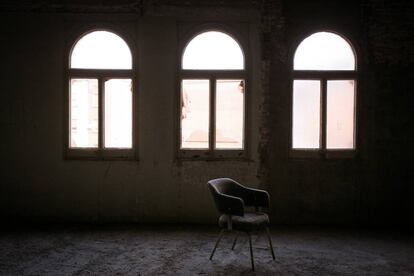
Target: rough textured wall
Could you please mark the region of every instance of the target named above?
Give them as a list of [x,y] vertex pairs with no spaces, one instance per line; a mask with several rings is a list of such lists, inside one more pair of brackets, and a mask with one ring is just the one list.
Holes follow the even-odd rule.
[[369,100],[372,111],[371,140],[369,146],[369,157],[375,165],[375,174],[374,179],[371,183],[370,198],[371,215],[375,216],[377,220],[385,219],[387,221],[412,224],[409,217],[414,205],[410,195],[414,193],[414,188],[410,184],[414,176],[411,166],[412,152],[414,137],[414,132],[412,128],[414,124],[414,96],[411,81],[414,76],[412,68],[414,59],[414,39],[413,35],[414,21],[412,15],[414,11],[414,3],[410,1],[382,1],[374,0],[363,3],[364,19],[364,27],[366,34],[368,63],[366,75],[367,79],[367,88],[371,91]]
[[[263,75],[267,76],[263,83],[265,99],[261,132],[261,161],[260,166],[264,181],[272,194],[274,220],[283,223],[412,224],[408,217],[414,206],[408,196],[414,191],[409,181],[413,176],[410,168],[410,149],[413,143],[413,132],[409,126],[413,126],[413,95],[410,91],[411,68],[413,52],[412,19],[413,4],[408,1],[346,1],[265,1],[268,5],[262,13],[263,57]],[[293,158],[289,156],[291,90],[289,86],[294,50],[300,41],[313,32],[331,30],[340,33],[349,39],[355,48],[357,55],[359,77],[358,82],[357,109],[357,156],[351,159]]]
[[[252,1],[90,1],[26,1],[22,3],[7,2],[1,3],[2,81],[0,123],[2,131],[0,147],[2,155],[0,198],[1,216],[12,218],[67,220],[116,221],[121,220],[158,223],[167,222],[213,223],[216,215],[205,182],[210,178],[223,176],[232,177],[244,183],[265,188],[272,194],[272,222],[278,223],[403,224],[413,224],[409,218],[414,208],[411,198],[413,173],[410,167],[413,141],[413,95],[411,87],[413,55],[413,4],[409,1],[362,0],[358,1],[290,1],[274,0]],[[174,156],[175,114],[175,93],[177,79],[178,39],[182,22],[199,23],[213,22],[248,25],[250,68],[249,122],[250,161],[177,161]],[[63,159],[63,103],[66,35],[72,25],[92,24],[113,24],[131,33],[136,42],[138,69],[138,121],[139,161],[77,161]],[[291,72],[294,50],[298,43],[309,34],[321,30],[337,31],[349,39],[355,48],[358,60],[357,137],[357,157],[344,159],[298,159],[289,156],[291,101]]]
[[[1,178],[0,193],[1,215],[16,220],[40,220],[133,221],[147,223],[216,223],[216,214],[206,183],[209,179],[220,177],[231,177],[250,186],[257,186],[257,117],[254,111],[261,93],[260,80],[256,77],[250,77],[251,99],[248,104],[252,114],[249,119],[250,160],[198,161],[179,161],[175,159],[176,119],[177,71],[179,60],[178,46],[179,26],[184,22],[194,26],[208,22],[239,22],[246,35],[251,68],[258,68],[258,40],[257,15],[231,10],[232,18],[223,17],[224,9],[203,10],[197,13],[190,13],[188,8],[155,6],[148,10],[148,15],[133,14],[80,13],[32,12],[4,12],[1,17],[1,37],[4,51],[2,75],[1,128],[1,152],[4,157],[0,171]],[[136,47],[138,83],[137,96],[138,144],[139,160],[127,161],[72,160],[64,158],[64,107],[66,53],[68,37],[78,30],[83,30],[82,26],[112,26],[130,35]]]

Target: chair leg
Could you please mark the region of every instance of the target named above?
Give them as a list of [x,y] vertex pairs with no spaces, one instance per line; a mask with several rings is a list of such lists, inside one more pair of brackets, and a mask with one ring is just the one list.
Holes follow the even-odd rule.
[[247,232],[247,233],[249,239],[250,251],[251,261],[252,267],[252,271],[256,270],[254,268],[254,260],[253,253],[252,244],[251,237],[250,233]]
[[234,250],[238,237],[238,233],[236,233],[236,235],[232,245],[232,248],[230,249]]
[[224,231],[224,229],[222,229],[219,234],[219,236],[217,240],[213,250],[211,254],[209,259],[212,260],[213,256],[218,245],[223,235]]
[[266,227],[266,231],[270,247],[272,256],[273,258],[273,260],[275,260],[275,256],[274,254],[273,247],[271,239],[270,232],[268,227]]

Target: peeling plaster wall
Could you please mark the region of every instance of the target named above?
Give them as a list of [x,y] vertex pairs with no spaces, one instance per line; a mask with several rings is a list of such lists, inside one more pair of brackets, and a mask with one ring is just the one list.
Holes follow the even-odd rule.
[[[260,21],[257,15],[241,11],[230,11],[235,15],[230,18],[223,16],[224,12],[201,11],[197,14],[189,13],[190,9],[164,8],[155,7],[145,16],[130,14],[83,14],[15,12],[3,13],[1,17],[2,60],[1,143],[1,152],[4,157],[1,168],[1,215],[15,220],[88,221],[132,221],[146,223],[215,223],[217,216],[210,193],[206,186],[207,180],[218,177],[231,177],[252,187],[258,187],[257,168],[258,118],[254,111],[249,118],[249,132],[250,159],[243,161],[179,161],[175,159],[175,147],[174,140],[177,132],[175,126],[178,51],[177,46],[179,22],[189,22],[195,26],[207,22],[242,22],[246,28],[249,44],[248,52],[252,69],[259,67],[259,35],[257,26]],[[64,155],[64,131],[65,55],[66,44],[69,35],[84,25],[99,25],[100,23],[125,30],[131,34],[135,43],[138,71],[137,107],[139,160],[129,161],[111,161],[65,160]],[[260,80],[257,75],[250,78],[252,95],[248,105],[252,111],[256,110],[261,91]]]
[[[271,214],[273,223],[299,224],[304,223],[373,224],[413,224],[409,218],[414,208],[411,198],[413,191],[410,149],[413,145],[413,93],[409,80],[413,79],[412,3],[408,1],[361,0],[357,1],[277,1],[124,1],[113,6],[111,1],[99,1],[99,6],[91,0],[85,3],[55,5],[50,1],[20,6],[12,3],[0,7],[1,60],[0,147],[2,158],[0,169],[0,216],[14,220],[86,221],[130,221],[146,223],[216,223],[216,213],[206,185],[206,180],[217,177],[231,177],[250,186],[265,188],[271,193]],[[190,24],[213,22],[243,25],[248,35],[250,67],[250,91],[248,105],[248,134],[250,159],[245,161],[179,161],[175,159],[176,110],[177,66],[179,62],[178,43],[183,22]],[[84,25],[101,23],[117,27],[131,34],[136,52],[138,83],[137,128],[139,161],[107,161],[65,160],[63,156],[65,69],[68,35]],[[318,30],[334,30],[346,36],[354,45],[358,55],[358,114],[357,157],[349,159],[296,159],[289,156],[291,90],[291,72],[294,48],[307,35]]]
[[[414,206],[410,198],[413,193],[413,187],[410,183],[414,172],[409,168],[412,154],[408,154],[413,145],[414,138],[412,129],[414,114],[412,89],[409,80],[413,78],[412,57],[414,52],[412,31],[414,22],[412,18],[413,4],[409,1],[324,1],[267,1],[268,6],[262,16],[262,30],[264,34],[263,50],[265,63],[263,74],[268,75],[269,83],[264,82],[264,97],[267,99],[263,114],[262,126],[260,171],[264,172],[263,179],[272,195],[273,203],[272,213],[274,221],[281,223],[358,224],[372,225],[385,224],[412,224],[410,217]],[[358,69],[357,122],[357,156],[351,159],[293,158],[289,156],[291,101],[290,81],[294,50],[300,41],[313,32],[324,30],[335,31],[347,37],[353,45],[357,54]]]

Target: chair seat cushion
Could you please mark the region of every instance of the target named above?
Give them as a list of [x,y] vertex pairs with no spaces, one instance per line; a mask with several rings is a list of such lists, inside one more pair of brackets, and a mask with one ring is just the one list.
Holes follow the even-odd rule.
[[[245,213],[244,216],[231,216],[232,222],[232,228],[236,230],[245,231],[253,231],[262,229],[269,225],[269,218],[267,214],[260,212],[256,212],[252,213]],[[227,228],[228,219],[228,215],[224,214],[220,216],[219,221],[219,226],[222,228]]]

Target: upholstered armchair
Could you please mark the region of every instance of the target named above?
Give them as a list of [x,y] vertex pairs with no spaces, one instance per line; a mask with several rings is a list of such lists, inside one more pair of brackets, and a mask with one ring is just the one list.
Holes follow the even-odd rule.
[[[270,221],[268,215],[260,209],[269,207],[269,194],[265,191],[246,187],[235,181],[229,178],[219,178],[208,181],[208,186],[213,196],[216,208],[220,214],[218,221],[219,226],[221,230],[213,250],[210,256],[211,261],[218,245],[225,231],[234,231],[243,232],[247,234],[249,241],[252,270],[254,271],[254,261],[251,237],[251,233],[256,231],[265,230],[266,232],[273,260],[275,259],[269,228]],[[238,236],[237,234],[232,245],[232,250],[234,250]],[[246,207],[251,207],[253,211],[246,211]]]

